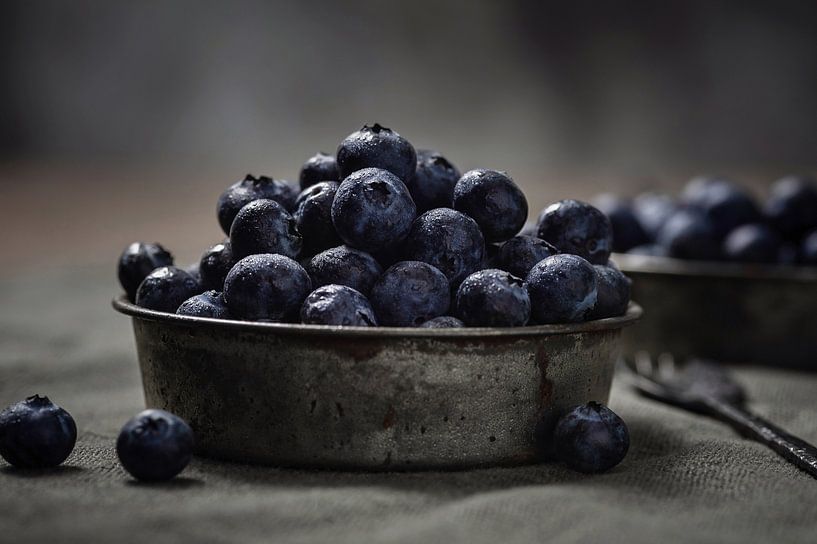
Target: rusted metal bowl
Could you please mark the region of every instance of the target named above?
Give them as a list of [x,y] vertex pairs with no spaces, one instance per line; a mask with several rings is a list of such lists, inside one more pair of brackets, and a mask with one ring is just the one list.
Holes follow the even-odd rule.
[[644,350],[654,355],[670,353],[676,358],[701,357],[736,363],[750,363],[817,371],[817,268],[681,261],[677,259],[631,255],[614,255],[613,259],[633,281],[632,296],[643,305],[647,317],[623,335],[623,349],[626,354]]
[[624,316],[578,324],[511,328],[423,329],[338,327],[215,320],[148,311],[119,298],[112,303],[117,310],[132,317],[147,406],[166,409],[186,419],[195,430],[198,454],[232,460],[286,466],[386,470],[454,468],[494,464],[518,464],[533,461],[532,433],[538,416],[548,407],[608,400],[621,329],[639,318],[642,310],[633,303]]

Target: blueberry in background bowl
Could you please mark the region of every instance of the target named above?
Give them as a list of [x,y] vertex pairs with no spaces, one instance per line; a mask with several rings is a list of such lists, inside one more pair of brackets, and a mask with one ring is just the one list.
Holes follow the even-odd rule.
[[249,255],[269,253],[276,253],[292,258],[296,258],[301,250],[303,239],[297,227],[296,221],[278,202],[268,199],[259,199],[251,202],[244,206],[235,217],[230,230],[230,240],[232,255],[237,260]]
[[725,258],[732,261],[751,263],[764,263],[771,264],[778,261],[781,249],[782,241],[774,230],[763,224],[745,224],[731,231],[725,239],[723,245],[723,253]]
[[528,205],[525,196],[507,173],[483,169],[475,169],[467,172],[458,180],[454,188],[453,208],[473,218],[479,226],[487,242],[498,242],[507,240],[517,234],[524,225],[528,214]]
[[583,321],[596,303],[598,292],[596,271],[588,261],[576,255],[568,254],[558,254],[546,258],[535,265],[531,270],[527,278],[527,287],[531,304],[533,320],[538,323],[566,323]]
[[366,168],[354,172],[344,179],[338,188],[331,209],[332,222],[339,237],[348,245],[369,252],[375,252],[399,243],[407,236],[416,215],[416,207],[405,185],[395,174],[380,168]]
[[136,304],[142,307],[157,311],[175,313],[181,303],[199,292],[200,286],[197,280],[187,272],[174,266],[165,266],[154,270],[141,283],[136,294]]
[[485,256],[485,242],[479,226],[472,218],[465,214],[449,208],[438,208],[424,213],[417,217],[403,246],[403,254],[406,259],[426,262],[443,272],[453,288],[457,287],[465,277],[482,268]]
[[356,171],[368,168],[377,168],[387,170],[404,182],[410,180],[414,175],[417,165],[417,156],[414,147],[404,138],[390,129],[376,123],[371,126],[365,125],[359,130],[349,135],[339,144],[336,155],[340,179],[344,179]]
[[707,215],[695,208],[683,208],[672,214],[658,233],[657,243],[665,248],[669,256],[683,259],[704,260],[718,260],[721,256],[721,243],[716,229]]
[[370,297],[370,301],[382,325],[401,327],[416,327],[433,318],[446,314],[450,305],[450,291],[449,282],[441,271],[427,263],[416,261],[402,261],[388,268],[373,286]]
[[134,242],[125,248],[118,261],[118,278],[130,301],[135,301],[136,290],[147,275],[157,268],[165,266],[172,266],[174,262],[173,256],[163,247],[157,243]]
[[817,181],[804,176],[787,176],[775,182],[770,189],[769,197],[764,208],[764,214],[772,225],[787,239],[792,240],[798,239],[808,231],[817,227]]
[[305,267],[311,278],[313,287],[317,288],[324,285],[333,284],[346,285],[367,296],[376,280],[381,276],[383,271],[377,260],[367,253],[344,245],[328,249],[312,257]]
[[612,229],[609,218],[600,211],[589,204],[580,201],[568,199],[554,203],[544,209],[538,218],[537,227],[538,237],[550,243],[561,252],[580,256],[593,264],[606,264],[612,250]]
[[457,316],[468,326],[481,327],[513,327],[524,326],[530,318],[531,305],[529,296],[523,280],[503,270],[493,269],[486,269],[471,274],[461,283],[457,291],[455,307]]
[[430,150],[417,150],[417,166],[415,174],[408,180],[406,184],[416,205],[418,214],[436,208],[451,207],[454,195],[454,188],[461,175],[458,169],[449,161],[438,152]]
[[626,252],[635,247],[650,243],[650,239],[635,213],[632,203],[624,199],[611,194],[603,194],[598,196],[593,200],[592,204],[609,218],[613,235],[612,252]]
[[377,326],[377,320],[371,305],[366,297],[356,290],[346,286],[332,284],[319,287],[309,294],[303,304],[300,313],[302,322],[306,324],[312,324],[342,326],[355,326],[366,327]]
[[73,451],[77,436],[76,424],[69,413],[49,400],[49,398],[33,395],[20,402],[10,405],[0,413],[0,455],[13,466],[20,468],[45,468],[59,466]]
[[136,479],[150,482],[165,481],[173,478],[187,466],[192,457],[194,442],[193,431],[186,422],[174,414],[159,409],[148,409],[138,414],[123,426],[117,439],[116,446],[117,455],[123,467]]
[[334,157],[323,152],[319,152],[307,160],[302,167],[299,174],[299,184],[301,191],[320,182],[327,181],[335,181],[337,182],[341,180],[337,163]]
[[254,321],[289,322],[298,320],[300,308],[305,298],[312,290],[311,281],[306,271],[294,260],[279,254],[259,254],[248,256],[238,261],[225,279],[224,295],[230,314],[236,318]]
[[745,191],[732,182],[719,178],[696,178],[689,183],[682,197],[682,202],[701,211],[708,221],[714,231],[715,237],[721,239],[734,229],[742,225],[759,221],[762,216],[753,198]]
[[244,206],[255,200],[264,199],[274,200],[280,204],[287,210],[292,209],[298,193],[295,188],[285,181],[273,179],[267,176],[254,176],[248,173],[245,178],[227,188],[218,199],[217,208],[218,221],[224,233],[229,235],[231,226],[235,217]]

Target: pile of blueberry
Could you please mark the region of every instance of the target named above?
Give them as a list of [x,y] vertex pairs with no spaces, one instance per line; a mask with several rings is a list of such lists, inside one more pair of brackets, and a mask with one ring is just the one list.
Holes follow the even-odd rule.
[[[22,469],[44,469],[56,467],[65,461],[74,449],[77,436],[77,428],[74,420],[68,412],[45,397],[36,395],[9,406],[0,413],[0,455],[13,466]],[[193,431],[182,419],[166,411],[153,409],[143,411],[127,422],[120,431],[116,445],[116,450],[121,464],[132,476],[140,480],[152,482],[170,480],[185,468],[191,459],[193,451]]]
[[694,260],[793,265],[817,266],[817,182],[807,177],[789,176],[774,183],[765,202],[760,204],[745,190],[731,181],[715,177],[697,177],[688,182],[678,199],[655,193],[645,193],[630,201],[610,195],[602,195],[595,200],[596,206],[610,217],[614,234],[613,249],[618,252]]
[[418,150],[394,131],[374,123],[351,134],[340,143],[335,156],[320,153],[306,161],[299,174],[299,185],[251,174],[226,189],[217,202],[217,218],[228,239],[209,248],[196,265],[187,270],[175,267],[172,256],[158,244],[134,243],[127,247],[119,260],[119,279],[129,298],[138,305],[153,310],[207,318],[331,325],[447,328],[452,327],[513,327],[534,324],[578,322],[621,315],[627,310],[631,282],[608,261],[612,247],[612,227],[607,217],[593,206],[574,200],[559,201],[543,210],[536,225],[524,230],[529,208],[523,192],[505,172],[477,169],[462,173],[437,151]]

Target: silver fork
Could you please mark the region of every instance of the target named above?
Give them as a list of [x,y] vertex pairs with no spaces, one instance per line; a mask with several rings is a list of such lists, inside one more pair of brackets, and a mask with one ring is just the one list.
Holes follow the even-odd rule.
[[630,359],[622,359],[620,366],[625,370],[624,374],[637,391],[643,395],[696,413],[708,415],[729,424],[743,436],[765,444],[785,459],[817,479],[817,447],[790,434],[745,408],[746,395],[743,389],[720,364],[710,361],[694,359],[681,366],[677,364],[671,354],[662,354],[654,360],[647,352],[638,352]]

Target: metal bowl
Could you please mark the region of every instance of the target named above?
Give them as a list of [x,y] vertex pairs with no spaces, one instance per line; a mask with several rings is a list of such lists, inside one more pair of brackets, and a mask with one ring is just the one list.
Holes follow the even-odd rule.
[[668,258],[631,255],[614,255],[613,259],[633,281],[632,296],[642,304],[647,317],[623,336],[623,349],[627,354],[645,350],[653,354],[670,353],[676,358],[701,357],[737,363],[752,363],[791,368],[817,370],[817,268],[686,261]]
[[286,466],[388,470],[455,468],[493,464],[518,464],[533,461],[532,432],[538,417],[545,408],[608,400],[621,329],[639,318],[642,310],[632,303],[625,316],[577,324],[510,328],[429,329],[340,327],[231,321],[181,316],[146,310],[119,298],[113,301],[114,308],[132,318],[147,406],[166,409],[186,419],[195,430],[198,454],[233,460]]

